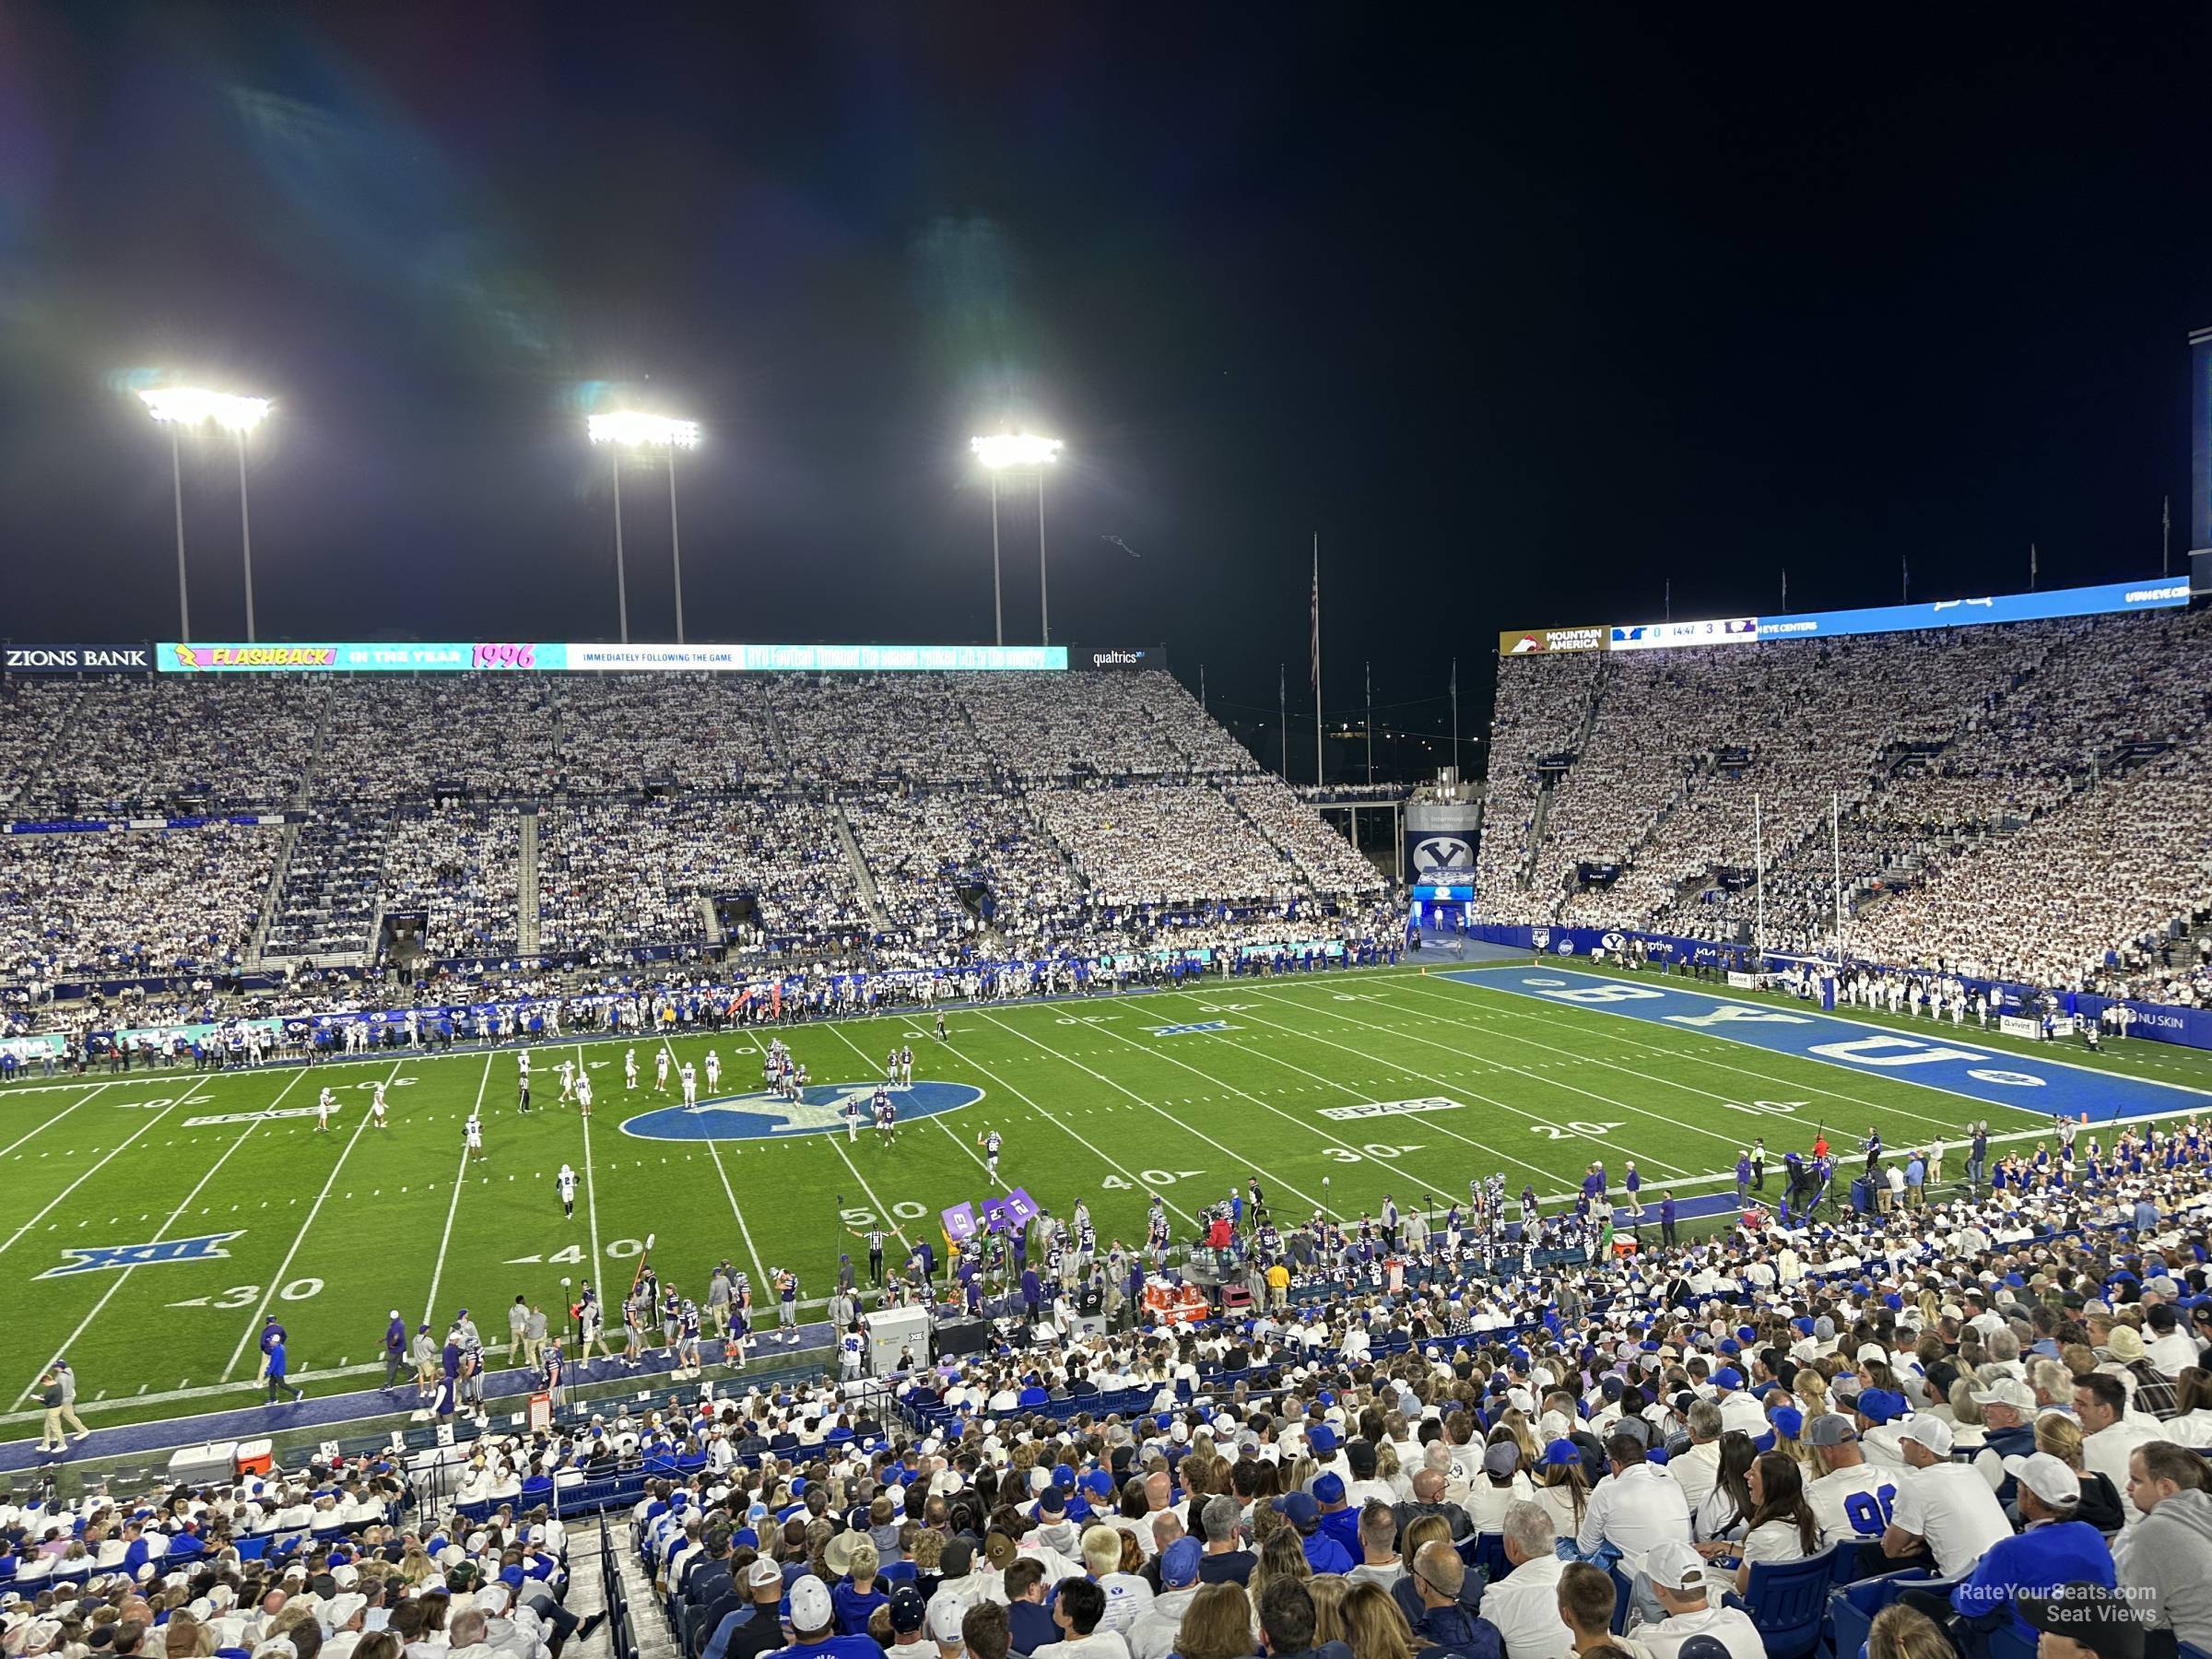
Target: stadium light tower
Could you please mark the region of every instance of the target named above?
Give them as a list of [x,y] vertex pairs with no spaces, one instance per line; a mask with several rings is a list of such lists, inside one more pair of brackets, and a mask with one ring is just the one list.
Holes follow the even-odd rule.
[[971,439],[971,450],[991,477],[994,604],[997,644],[1004,646],[1003,605],[1000,595],[998,506],[1000,475],[1009,469],[1033,470],[1037,480],[1040,548],[1041,629],[1043,642],[1049,644],[1049,607],[1046,581],[1043,479],[1046,468],[1056,461],[1064,446],[1061,441],[1034,435],[1002,432]]
[[171,431],[180,600],[180,637],[191,639],[184,552],[181,479],[181,429],[211,423],[231,432],[236,440],[239,469],[247,641],[256,641],[245,455],[247,436],[270,412],[270,399],[176,386],[138,392],[153,418],[169,426]]
[[629,643],[619,481],[622,451],[629,449],[665,449],[669,487],[677,642],[685,642],[676,488],[675,456],[677,450],[695,448],[700,441],[700,429],[696,421],[630,411],[591,416],[587,423],[590,441],[613,446],[615,465],[615,509],[620,642]]

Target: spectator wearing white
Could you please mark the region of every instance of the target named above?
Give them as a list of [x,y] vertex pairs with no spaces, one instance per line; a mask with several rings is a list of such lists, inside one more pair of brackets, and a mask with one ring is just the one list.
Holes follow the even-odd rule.
[[1082,1534],[1080,1547],[1085,1568],[1107,1597],[1103,1613],[1096,1628],[1101,1631],[1126,1633],[1154,1599],[1150,1585],[1140,1576],[1119,1571],[1124,1532],[1111,1525],[1093,1525]]
[[1925,1415],[1913,1418],[1903,1430],[1902,1448],[1909,1475],[1900,1482],[1882,1544],[1883,1553],[1894,1559],[1917,1554],[1924,1547],[1936,1559],[1941,1577],[1963,1577],[1993,1545],[2012,1535],[2012,1527],[1985,1480],[1971,1466],[1949,1462],[1953,1441],[1949,1424]]
[[1708,1586],[1704,1559],[1686,1539],[1658,1544],[1646,1557],[1643,1569],[1665,1617],[1655,1622],[1632,1627],[1629,1634],[1647,1646],[1654,1659],[1677,1659],[1684,1643],[1695,1637],[1712,1637],[1725,1646],[1730,1659],[1766,1659],[1765,1644],[1748,1613],[1723,1606],[1717,1589]]
[[1559,1584],[1566,1565],[1557,1556],[1557,1536],[1547,1512],[1535,1502],[1516,1501],[1505,1510],[1500,1527],[1502,1548],[1511,1571],[1484,1588],[1478,1614],[1497,1628],[1505,1644],[1506,1659],[1562,1659],[1572,1646],[1572,1633],[1559,1613]]
[[1623,1430],[1609,1437],[1605,1443],[1610,1472],[1591,1492],[1576,1544],[1586,1557],[1609,1542],[1631,1569],[1641,1566],[1646,1554],[1662,1542],[1677,1540],[1688,1546],[1691,1535],[1689,1509],[1682,1488],[1664,1467],[1647,1462],[1642,1440]]
[[1124,1634],[1134,1659],[1165,1659],[1174,1650],[1182,1616],[1200,1588],[1201,1547],[1194,1538],[1183,1537],[1161,1551],[1158,1560],[1161,1588]]
[[[1719,1476],[1720,1452],[1719,1441],[1724,1426],[1723,1408],[1712,1400],[1694,1400],[1686,1416],[1686,1427],[1691,1443],[1681,1455],[1669,1459],[1668,1469],[1683,1490],[1693,1515],[1712,1491]],[[1766,1432],[1762,1425],[1754,1434]]]
[[[2083,1430],[2082,1453],[2084,1469],[2112,1478],[2115,1490],[2125,1491],[2129,1478],[2129,1457],[2136,1448],[2162,1438],[2157,1425],[2127,1415],[2124,1388],[2119,1377],[2100,1371],[2075,1379],[2072,1406]],[[2123,1504],[2125,1524],[2131,1533],[2141,1520],[2143,1512],[2133,1504]]]
[[1740,1371],[1729,1364],[1714,1371],[1712,1380],[1721,1414],[1723,1430],[1737,1430],[1755,1439],[1767,1434],[1770,1427],[1759,1402],[1745,1391],[1745,1380]]

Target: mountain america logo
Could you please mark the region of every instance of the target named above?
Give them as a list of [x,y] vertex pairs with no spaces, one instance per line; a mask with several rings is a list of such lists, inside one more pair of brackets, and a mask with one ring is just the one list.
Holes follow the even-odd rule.
[[[847,1124],[847,1101],[853,1102],[863,1129],[873,1126],[872,1103],[877,1082],[843,1082],[807,1086],[796,1102],[765,1090],[703,1100],[694,1111],[675,1104],[629,1118],[620,1126],[624,1134],[639,1139],[682,1142],[787,1138],[791,1135],[843,1132]],[[983,1098],[983,1089],[969,1085],[933,1080],[887,1088],[900,1124],[961,1109]]]

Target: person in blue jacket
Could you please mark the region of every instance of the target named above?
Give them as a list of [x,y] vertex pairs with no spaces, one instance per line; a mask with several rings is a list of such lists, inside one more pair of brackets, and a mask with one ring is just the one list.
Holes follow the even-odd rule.
[[278,1334],[267,1340],[265,1349],[267,1391],[265,1404],[276,1404],[279,1392],[288,1388],[294,1403],[303,1398],[304,1388],[289,1385],[288,1380],[288,1356],[280,1327],[273,1327]]

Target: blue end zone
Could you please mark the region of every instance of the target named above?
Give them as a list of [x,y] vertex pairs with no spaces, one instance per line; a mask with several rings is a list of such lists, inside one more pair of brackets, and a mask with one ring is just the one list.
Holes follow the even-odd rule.
[[1970,1030],[1927,1025],[1928,1036],[1911,1035],[1834,1018],[1812,1009],[1753,1003],[1658,982],[1618,980],[1547,967],[1446,972],[1433,977],[1688,1030],[1870,1076],[1909,1082],[1987,1105],[2043,1115],[2087,1113],[2091,1122],[2197,1113],[2212,1103],[2212,1092],[1976,1045]]
[[[711,1099],[690,1112],[678,1105],[650,1112],[621,1123],[621,1132],[636,1138],[665,1141],[715,1141],[751,1138],[779,1138],[794,1135],[841,1132],[846,1128],[845,1102],[857,1100],[864,1131],[872,1127],[871,1101],[877,1084],[866,1082],[815,1085],[804,1088],[800,1101],[789,1101],[767,1091]],[[984,1090],[970,1085],[940,1081],[919,1081],[888,1089],[900,1124],[968,1106],[983,1098]]]

